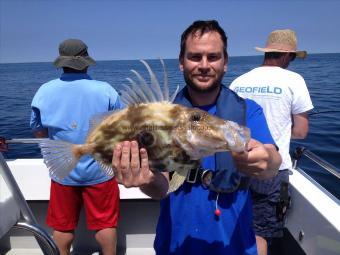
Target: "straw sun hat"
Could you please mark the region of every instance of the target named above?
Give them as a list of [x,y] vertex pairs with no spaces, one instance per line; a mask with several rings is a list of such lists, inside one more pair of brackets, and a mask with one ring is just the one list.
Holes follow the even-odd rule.
[[308,55],[306,51],[297,51],[297,40],[295,32],[289,29],[285,29],[283,30],[275,30],[271,32],[267,40],[266,44],[264,48],[259,47],[255,47],[256,51],[267,52],[283,52],[296,53],[296,57],[304,58]]

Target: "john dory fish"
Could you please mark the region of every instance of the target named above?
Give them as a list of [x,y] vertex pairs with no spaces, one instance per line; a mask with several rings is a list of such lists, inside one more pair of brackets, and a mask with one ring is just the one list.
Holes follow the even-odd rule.
[[150,86],[140,74],[133,70],[132,71],[136,76],[136,80],[128,78],[130,84],[122,93],[122,99],[127,106],[124,110],[112,112],[99,117],[93,117],[92,127],[85,144],[77,145],[58,140],[48,140],[40,143],[41,151],[50,174],[60,179],[64,178],[72,170],[83,155],[90,154],[101,166],[104,172],[109,175],[113,174],[111,163],[113,148],[116,143],[127,140],[136,140],[140,147],[144,147],[148,153],[150,168],[154,171],[162,171],[175,172],[170,183],[169,192],[174,191],[183,183],[189,170],[198,167],[200,163],[200,158],[222,151],[243,151],[250,138],[249,130],[233,122],[220,119],[211,115],[199,109],[186,107],[172,103],[174,96],[170,98],[168,89],[167,74],[162,60],[164,78],[163,91],[154,73],[145,61],[141,61],[146,67],[150,75]]

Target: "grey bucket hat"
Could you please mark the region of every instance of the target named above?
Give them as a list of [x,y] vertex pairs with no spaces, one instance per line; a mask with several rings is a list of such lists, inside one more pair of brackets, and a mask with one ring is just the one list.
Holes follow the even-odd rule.
[[59,55],[54,62],[54,64],[57,68],[66,67],[72,68],[78,70],[82,70],[91,65],[97,63],[88,55],[87,48],[88,48],[86,44],[82,41],[77,39],[68,39],[59,44]]

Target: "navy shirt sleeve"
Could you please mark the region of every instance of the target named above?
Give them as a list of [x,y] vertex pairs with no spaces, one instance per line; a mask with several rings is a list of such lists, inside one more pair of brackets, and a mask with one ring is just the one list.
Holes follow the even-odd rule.
[[119,96],[118,96],[116,101],[112,109],[110,110],[117,110],[124,109],[126,106],[124,104],[121,100]]
[[254,101],[250,99],[245,99],[247,110],[246,114],[247,126],[250,129],[252,138],[264,144],[272,144],[276,145],[272,137],[269,129],[267,123],[262,107],[259,105]]
[[34,107],[32,107],[31,117],[30,122],[30,126],[31,128],[34,132],[37,131],[44,129],[44,128],[41,122],[40,112],[38,108]]

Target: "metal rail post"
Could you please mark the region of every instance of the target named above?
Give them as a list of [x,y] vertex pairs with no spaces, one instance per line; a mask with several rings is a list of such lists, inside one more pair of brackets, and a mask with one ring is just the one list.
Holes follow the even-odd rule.
[[6,162],[1,152],[0,155],[0,174],[3,178],[7,185],[13,197],[20,209],[21,214],[24,219],[23,221],[19,221],[13,228],[29,230],[35,237],[41,249],[45,255],[59,255],[59,251],[56,245],[52,239],[45,230],[41,228],[38,224],[36,219],[32,212],[27,203]]

